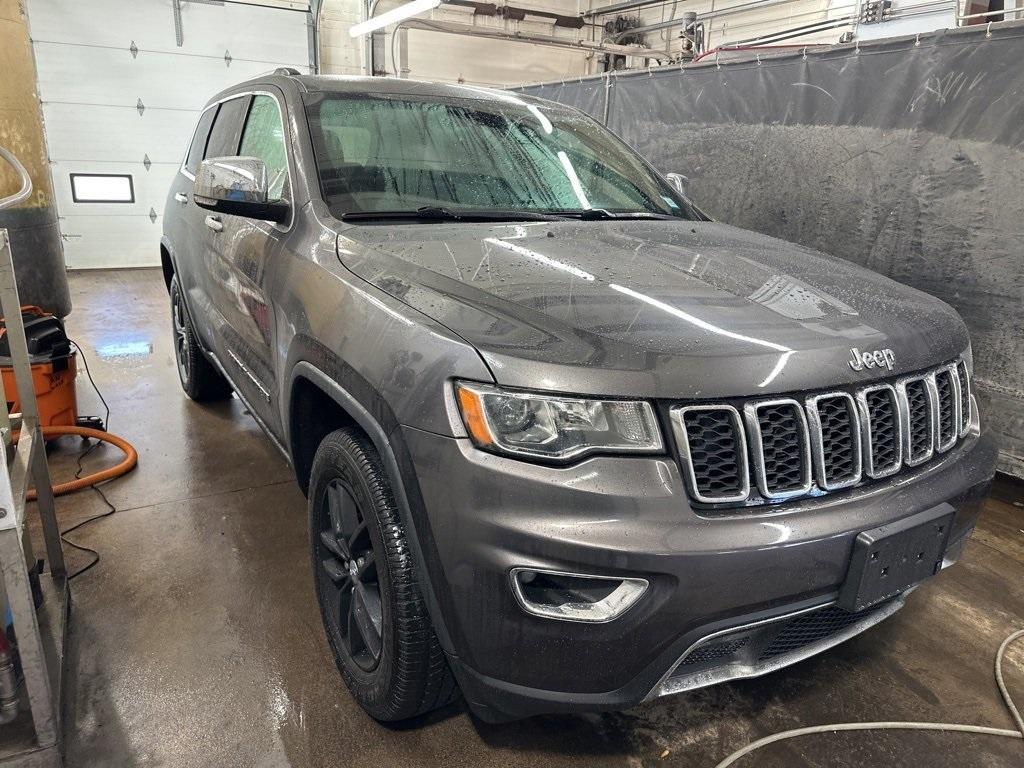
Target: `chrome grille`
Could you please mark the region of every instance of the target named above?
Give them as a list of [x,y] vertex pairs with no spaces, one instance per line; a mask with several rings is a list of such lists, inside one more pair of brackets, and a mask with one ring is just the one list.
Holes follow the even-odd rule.
[[673,426],[688,476],[690,492],[698,501],[716,503],[745,500],[750,492],[746,441],[737,410],[730,406],[694,406],[675,410],[673,416]]
[[808,492],[811,486],[809,437],[804,411],[797,401],[788,399],[746,404],[745,415],[751,439],[756,479],[761,494],[768,499],[783,499]]
[[960,387],[960,412],[959,437],[965,435],[969,429],[971,417],[971,399],[970,380],[966,363],[963,359],[955,364],[955,369]]
[[862,422],[865,426],[862,437],[865,457],[865,473],[872,478],[880,478],[888,476],[898,471],[902,462],[902,445],[899,406],[895,389],[889,385],[880,385],[860,391],[860,401]]
[[861,457],[860,428],[855,401],[849,394],[839,392],[809,397],[807,402],[812,450],[816,466],[816,478],[819,486],[826,490],[835,490],[853,485],[861,479]]
[[754,504],[788,499],[812,493],[835,491],[896,474],[901,468],[923,465],[940,452],[949,450],[970,428],[970,384],[966,365],[962,360],[927,372],[854,390],[807,394],[802,401],[789,398],[681,406],[671,409],[672,423],[690,495],[697,502],[715,505]]
[[940,451],[946,451],[954,445],[958,436],[958,423],[960,404],[957,379],[955,367],[951,367],[935,372],[935,383],[938,405],[938,436],[936,448]]
[[918,466],[933,457],[935,446],[936,418],[935,405],[937,399],[930,375],[913,378],[909,378],[898,381],[896,387],[900,402],[900,414],[902,419],[903,447],[903,455],[907,466]]

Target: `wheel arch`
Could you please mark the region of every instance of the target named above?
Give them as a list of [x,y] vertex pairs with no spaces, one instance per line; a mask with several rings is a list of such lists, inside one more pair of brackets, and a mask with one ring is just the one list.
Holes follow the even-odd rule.
[[[446,653],[455,657],[455,648],[434,585],[444,578],[422,506],[418,482],[397,423],[383,399],[363,378],[349,368],[347,378],[354,377],[367,404],[319,367],[306,360],[300,360],[291,366],[288,380],[287,413],[283,421],[286,431],[285,440],[298,481],[304,493],[308,492],[313,457],[323,437],[335,430],[347,426],[355,426],[365,434],[377,450],[391,485],[400,516],[415,559],[423,588],[423,593],[439,642]],[[330,414],[322,414],[317,407],[329,404]],[[424,545],[434,554],[427,557]],[[422,514],[412,514],[416,507]],[[308,419],[316,414],[317,420]]]
[[176,271],[176,267],[169,242],[166,237],[162,237],[160,244],[161,269],[165,285],[169,292],[171,281]]

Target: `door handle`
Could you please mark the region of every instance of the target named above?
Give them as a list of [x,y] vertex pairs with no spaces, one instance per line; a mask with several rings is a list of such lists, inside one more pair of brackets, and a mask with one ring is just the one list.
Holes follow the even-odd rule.
[[175,193],[174,198],[177,202],[183,204],[187,204],[188,200],[187,195],[182,193]]
[[214,216],[210,215],[211,216],[206,216],[205,221],[206,225],[215,232],[219,232],[223,230],[223,225],[219,217]]

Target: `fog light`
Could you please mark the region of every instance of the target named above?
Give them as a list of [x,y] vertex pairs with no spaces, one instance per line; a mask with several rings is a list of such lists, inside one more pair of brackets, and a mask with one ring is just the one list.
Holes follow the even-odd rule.
[[647,580],[640,578],[623,578],[587,575],[517,567],[510,573],[513,592],[524,610],[534,615],[555,619],[597,623],[611,621],[625,612],[638,600],[648,587]]

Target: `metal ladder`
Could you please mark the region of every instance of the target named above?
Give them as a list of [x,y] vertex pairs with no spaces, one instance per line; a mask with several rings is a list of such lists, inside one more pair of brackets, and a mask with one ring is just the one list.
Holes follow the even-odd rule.
[[[6,229],[0,228],[0,314],[4,316],[21,413],[9,414],[7,396],[0,379],[0,431],[7,460],[0,463],[0,582],[11,612],[32,721],[31,738],[6,740],[7,734],[18,730],[13,725],[0,727],[0,766],[61,766],[61,695],[69,593],[61,539],[32,378],[30,361],[16,282],[10,241]],[[36,562],[29,533],[25,525],[26,499],[30,485],[35,487],[48,565],[46,572],[37,574],[44,601],[37,613],[29,570]],[[21,163],[7,150],[0,146],[0,157],[13,167],[22,181],[20,192],[0,200],[0,211],[18,204],[30,196],[33,183]],[[19,433],[16,446],[12,443],[15,431]]]

